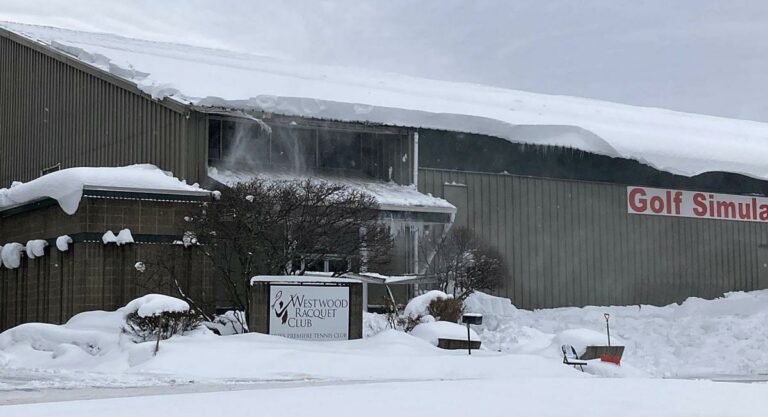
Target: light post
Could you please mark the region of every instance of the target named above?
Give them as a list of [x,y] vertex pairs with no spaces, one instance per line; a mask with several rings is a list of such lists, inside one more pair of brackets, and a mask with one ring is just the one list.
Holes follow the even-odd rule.
[[467,328],[467,340],[468,354],[471,355],[471,334],[470,325],[482,325],[482,314],[472,313],[465,313],[462,317],[462,322],[466,324]]

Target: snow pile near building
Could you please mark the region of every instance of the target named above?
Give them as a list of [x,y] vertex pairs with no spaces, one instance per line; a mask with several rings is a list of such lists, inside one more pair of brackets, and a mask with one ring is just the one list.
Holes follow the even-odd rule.
[[571,147],[603,155],[631,158],[668,172],[690,176],[711,171],[734,172],[768,180],[768,169],[764,163],[768,153],[768,124],[623,105],[580,98],[537,94],[473,84],[433,80],[353,68],[315,65],[235,52],[168,43],[150,42],[117,36],[1,22],[1,26],[131,82],[155,98],[167,98],[205,108],[253,110],[337,120],[370,122],[404,126],[453,130],[491,135],[517,142]]
[[581,353],[588,344],[606,345],[607,341],[604,313],[610,313],[611,338],[612,344],[626,346],[622,366],[628,365],[650,375],[674,377],[759,374],[768,372],[768,332],[764,331],[768,318],[768,290],[748,292],[733,292],[715,300],[691,298],[682,303],[659,307],[645,305],[548,309],[532,311],[511,308],[499,311],[486,301],[488,295],[472,294],[466,304],[473,307],[473,312],[484,313],[484,325],[476,328],[483,342],[483,348],[513,353],[536,354],[554,359],[561,358],[560,345],[571,344]]
[[153,165],[147,164],[140,164],[123,167],[82,167],[65,169],[48,174],[26,183],[16,183],[13,187],[0,189],[0,210],[48,198],[55,199],[66,213],[71,215],[77,211],[84,189],[104,187],[112,189],[132,189],[151,190],[167,192],[197,192],[201,193],[206,191],[195,185],[189,185]]
[[320,175],[302,175],[293,173],[289,174],[259,172],[237,171],[210,167],[207,174],[213,179],[223,184],[230,186],[240,182],[247,182],[259,178],[268,181],[280,182],[312,180],[335,185],[342,185],[350,189],[368,194],[375,198],[383,210],[399,210],[408,209],[417,211],[421,209],[451,213],[455,213],[455,207],[446,200],[419,192],[415,186],[397,184],[393,182],[388,182],[350,178],[333,178]]
[[[132,301],[126,306],[115,311],[91,311],[78,314],[62,325],[56,325],[44,323],[25,323],[0,334],[0,366],[28,368],[70,369],[91,370],[110,372],[123,371],[150,358],[153,350],[152,343],[135,344],[122,332],[127,314],[136,312],[142,317],[157,315],[163,312],[180,312],[189,310],[189,305],[182,300],[158,294],[149,294]],[[191,337],[209,334],[208,330],[201,329],[191,332]]]
[[[455,323],[444,321],[433,321],[435,322],[422,323],[414,327],[410,334],[428,342],[436,346],[438,345],[438,339],[466,340],[468,335],[466,327]],[[469,334],[470,340],[477,341],[481,340],[478,335],[474,330],[470,329]]]
[[477,355],[485,360],[479,361],[467,357],[465,352],[441,350],[420,339],[401,332],[387,330],[367,339],[339,342],[306,342],[255,333],[227,336],[217,336],[205,329],[162,341],[157,356],[152,355],[155,342],[133,343],[128,336],[121,333],[126,315],[134,311],[141,315],[151,315],[163,311],[181,311],[190,307],[183,301],[161,295],[150,295],[135,300],[115,312],[95,311],[78,314],[62,326],[37,323],[24,324],[0,334],[0,366],[15,369],[45,369],[60,372],[104,372],[114,376],[127,375],[127,380],[135,381],[137,376],[177,375],[186,381],[335,380],[397,380],[531,377],[536,376],[579,377],[583,375],[548,359],[523,355],[512,356],[490,352],[482,352]]

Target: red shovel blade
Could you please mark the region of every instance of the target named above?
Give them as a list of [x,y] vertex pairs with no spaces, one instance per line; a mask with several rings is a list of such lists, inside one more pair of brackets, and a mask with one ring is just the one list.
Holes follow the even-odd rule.
[[608,362],[613,363],[617,365],[620,365],[620,358],[617,356],[604,354],[600,356],[601,361],[604,362]]

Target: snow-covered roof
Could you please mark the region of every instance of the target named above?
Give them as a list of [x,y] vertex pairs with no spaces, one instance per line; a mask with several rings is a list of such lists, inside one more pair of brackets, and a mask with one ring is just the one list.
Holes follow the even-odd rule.
[[269,275],[265,276],[255,276],[251,278],[251,285],[260,282],[287,283],[316,283],[320,284],[329,283],[360,283],[361,281],[356,279],[327,276],[307,275]]
[[[374,197],[379,204],[382,210],[428,212],[435,212],[452,214],[456,212],[456,208],[446,200],[419,192],[415,186],[400,185],[393,182],[387,182],[348,177],[343,178],[337,177],[328,177],[312,173],[311,179],[346,186],[351,189],[364,192]],[[310,179],[309,175],[257,171],[241,171],[212,168],[208,169],[208,175],[214,180],[230,186],[240,182],[246,182],[257,178],[261,178],[270,181],[291,181]]]
[[49,198],[55,199],[67,214],[73,214],[77,211],[84,189],[100,189],[150,192],[154,191],[168,194],[201,195],[209,195],[207,191],[196,185],[189,185],[153,165],[145,164],[122,167],[85,167],[65,169],[48,174],[26,183],[15,183],[9,188],[0,188],[0,211],[13,207]]
[[354,121],[366,121],[404,126],[444,129],[493,135],[517,142],[567,146],[603,155],[631,158],[669,172],[690,176],[710,171],[726,171],[768,180],[768,124],[624,105],[574,97],[545,95],[465,83],[439,81],[358,69],[302,64],[268,57],[168,43],[151,42],[116,36],[0,22],[0,26],[132,82],[156,98],[167,97],[190,105],[268,111],[284,114]]

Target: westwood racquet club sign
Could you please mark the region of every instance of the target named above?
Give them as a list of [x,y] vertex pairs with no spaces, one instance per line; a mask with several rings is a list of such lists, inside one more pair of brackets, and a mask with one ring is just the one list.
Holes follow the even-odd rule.
[[343,286],[271,285],[270,290],[270,309],[269,334],[302,340],[349,340],[349,287]]

